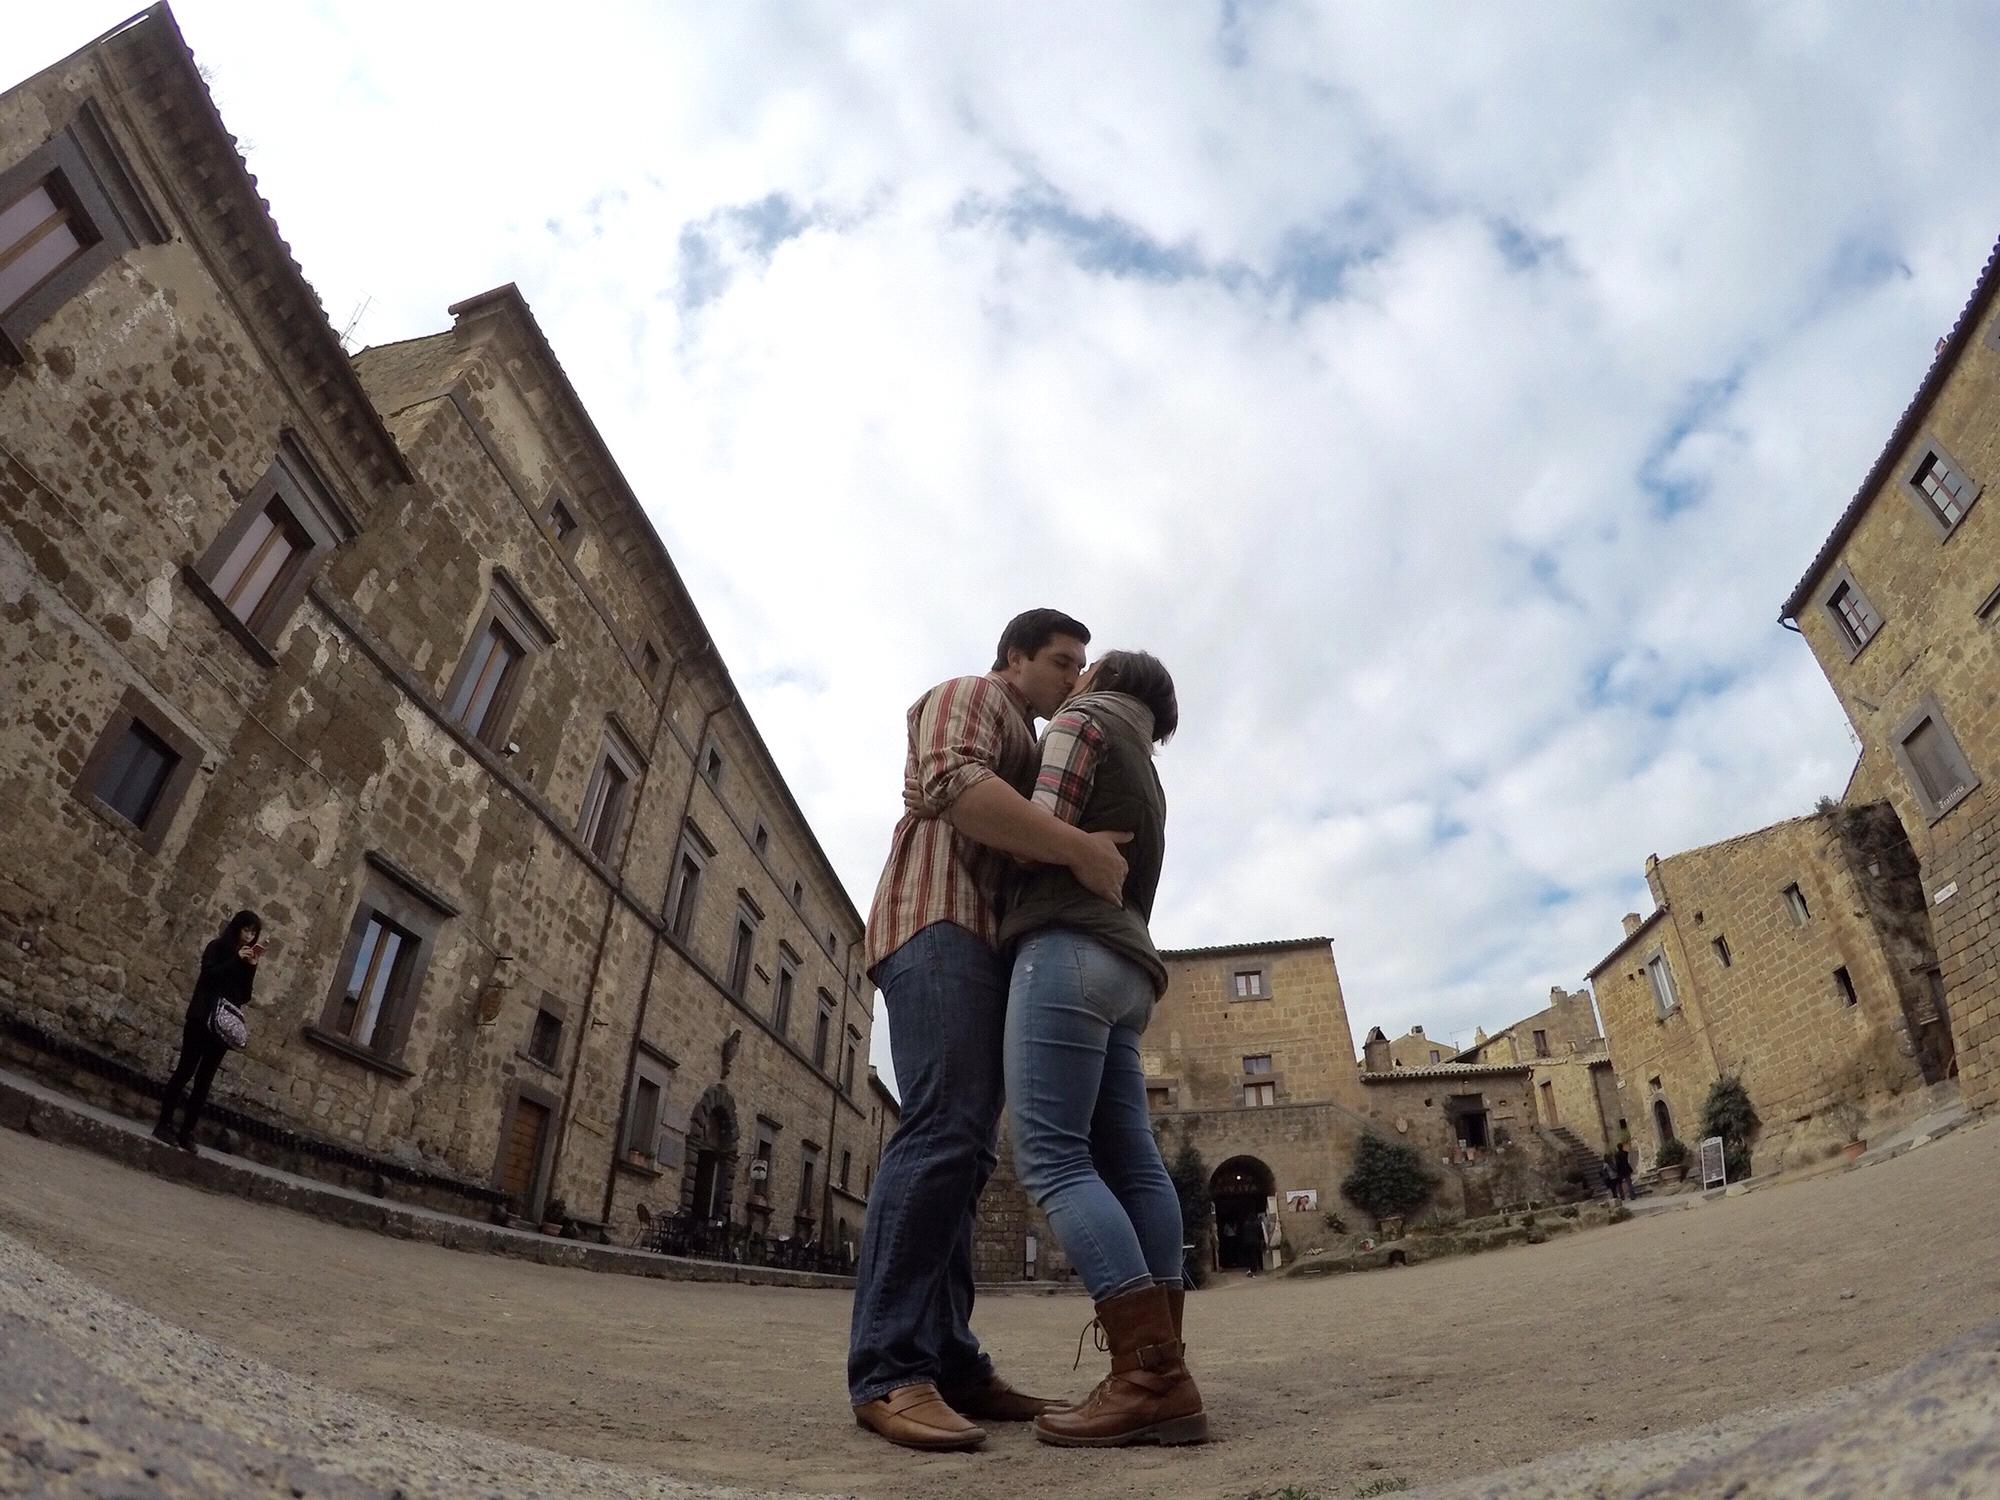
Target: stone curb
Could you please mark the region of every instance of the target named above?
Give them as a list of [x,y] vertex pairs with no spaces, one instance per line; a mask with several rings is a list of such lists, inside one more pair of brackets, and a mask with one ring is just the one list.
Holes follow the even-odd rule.
[[305,1213],[347,1227],[467,1252],[510,1256],[547,1265],[668,1280],[737,1283],[810,1289],[852,1289],[852,1277],[705,1261],[561,1239],[452,1216],[438,1211],[390,1202],[203,1149],[196,1157],[157,1142],[141,1126],[0,1069],[0,1125],[44,1140],[91,1151],[132,1168],[206,1190]]

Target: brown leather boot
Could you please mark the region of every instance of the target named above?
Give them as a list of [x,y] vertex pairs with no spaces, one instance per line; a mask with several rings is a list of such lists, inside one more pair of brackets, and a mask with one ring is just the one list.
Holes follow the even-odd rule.
[[1186,1292],[1184,1283],[1176,1283],[1166,1288],[1170,1313],[1176,1341],[1182,1345],[1183,1357],[1185,1352],[1184,1327],[1184,1311]]
[[1060,1446],[1120,1446],[1139,1443],[1183,1444],[1207,1441],[1208,1432],[1201,1396],[1184,1362],[1168,1287],[1151,1286],[1123,1293],[1096,1304],[1097,1319],[1112,1357],[1111,1373],[1077,1406],[1037,1417],[1034,1430],[1041,1441]]

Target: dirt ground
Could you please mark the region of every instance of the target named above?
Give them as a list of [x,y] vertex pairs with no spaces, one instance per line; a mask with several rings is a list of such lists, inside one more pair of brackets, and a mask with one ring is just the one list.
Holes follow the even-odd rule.
[[[892,1449],[852,1426],[841,1382],[849,1298],[842,1293],[664,1282],[551,1268],[386,1239],[163,1182],[89,1155],[0,1131],[0,1227],[126,1300],[292,1372],[453,1425],[569,1453],[716,1481],[872,1496],[1263,1496],[1291,1487],[1332,1500],[1381,1481],[1436,1482],[1598,1442],[1672,1430],[1765,1404],[1787,1402],[1886,1372],[2000,1311],[2000,1127],[1962,1130],[1892,1162],[1484,1256],[1326,1280],[1227,1279],[1189,1298],[1187,1339],[1218,1441],[1200,1449],[1083,1453],[1043,1448],[1023,1429],[1002,1428],[979,1454],[922,1456]],[[1069,1369],[1088,1305],[1075,1294],[985,1297],[974,1321],[1004,1371],[1026,1388],[1061,1394],[1083,1390],[1104,1364],[1088,1347],[1082,1372]]]

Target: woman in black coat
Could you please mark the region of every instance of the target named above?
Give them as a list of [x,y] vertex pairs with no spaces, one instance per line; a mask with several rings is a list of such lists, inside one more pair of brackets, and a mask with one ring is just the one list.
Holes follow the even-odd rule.
[[[153,1134],[156,1139],[194,1153],[193,1133],[206,1103],[213,1077],[228,1048],[212,1027],[217,1002],[228,1001],[240,1007],[249,1005],[257,964],[265,949],[261,937],[261,920],[255,911],[239,910],[203,950],[198,975],[186,1014],[180,1058],[167,1086],[161,1113]],[[172,1117],[184,1090],[188,1090],[187,1106],[178,1134],[171,1132]]]

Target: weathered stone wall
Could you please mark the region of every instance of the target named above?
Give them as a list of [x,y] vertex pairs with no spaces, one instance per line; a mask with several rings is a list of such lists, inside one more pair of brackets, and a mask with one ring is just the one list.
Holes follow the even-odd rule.
[[[1662,1141],[1654,1101],[1664,1099],[1674,1131],[1692,1144],[1710,1085],[1724,1073],[1739,1073],[1764,1123],[1757,1164],[1765,1169],[1824,1152],[1838,1115],[1840,1139],[1922,1081],[1904,1008],[1915,991],[1910,968],[1916,929],[1908,925],[1907,893],[1853,865],[1839,813],[1811,815],[1648,865],[1648,876],[1663,907],[1635,938],[1629,938],[1594,976],[1603,1021],[1641,1164],[1651,1161]],[[1660,1016],[1645,964],[1664,954],[1679,1003]],[[1796,883],[1809,913],[1796,920],[1785,891]],[[1845,968],[1857,1001],[1850,1006],[1834,975]],[[1859,815],[1872,827],[1885,813]]]
[[[1863,745],[1861,781],[1890,800],[1921,861],[1965,1100],[1978,1109],[2000,1102],[2000,995],[1992,959],[2000,924],[2000,660],[2000,612],[1989,603],[1999,578],[1992,561],[2000,552],[2000,513],[1984,494],[1944,540],[1905,490],[1906,471],[1930,436],[1942,443],[1970,481],[1990,491],[2000,476],[2000,348],[1994,347],[2000,313],[1989,303],[1975,310],[1976,323],[1928,407],[1920,412],[1847,541],[1828,562],[1797,622]],[[1933,817],[1894,758],[1894,738],[1926,700],[1934,703],[1979,783],[1970,795]],[[1881,618],[1880,628],[1852,658],[1822,601],[1842,564]]]
[[[463,303],[449,332],[360,355],[358,382],[276,237],[171,28],[156,17],[0,97],[0,168],[38,147],[89,96],[103,107],[117,152],[171,232],[106,266],[27,338],[20,364],[0,363],[0,813],[15,855],[0,872],[0,1016],[18,1023],[10,1055],[33,1058],[35,1034],[56,1039],[73,1072],[78,1054],[161,1078],[174,1058],[195,956],[234,906],[259,908],[272,946],[259,974],[250,1048],[222,1068],[215,1100],[313,1142],[479,1184],[496,1182],[503,1125],[523,1089],[555,1107],[554,1140],[535,1192],[630,1231],[638,1202],[669,1208],[682,1198],[681,1140],[696,1100],[725,1098],[737,1124],[732,1203],[744,1206],[757,1118],[779,1131],[768,1193],[772,1232],[857,1229],[881,1139],[862,1100],[872,1007],[858,964],[860,921],[764,750],[651,529],[511,288]],[[267,646],[252,642],[187,575],[272,464],[286,432],[356,523]],[[374,1059],[316,1041],[364,885],[386,861],[447,907],[394,1054]],[[132,699],[187,739],[201,768],[151,838],[75,793],[93,745]],[[443,698],[500,577],[554,637],[528,660],[504,755],[455,725]],[[622,836],[601,859],[578,836],[584,794],[612,724],[640,756]],[[668,1073],[659,1159],[625,1163],[619,1138],[641,1041]],[[664,932],[675,858],[690,819],[712,849],[685,941]],[[757,912],[749,978],[738,995],[725,983],[739,908]],[[781,1030],[770,1013],[780,942],[797,961],[792,1016]],[[526,1052],[543,1007],[563,1020],[553,1067]],[[543,522],[552,494],[582,523],[566,545]],[[821,993],[833,1007],[824,1058],[811,1056]],[[805,1145],[817,1149],[814,1189],[796,1221]],[[858,1051],[852,1096],[840,1086],[850,1030]],[[697,768],[708,744],[723,757],[713,785]]]

